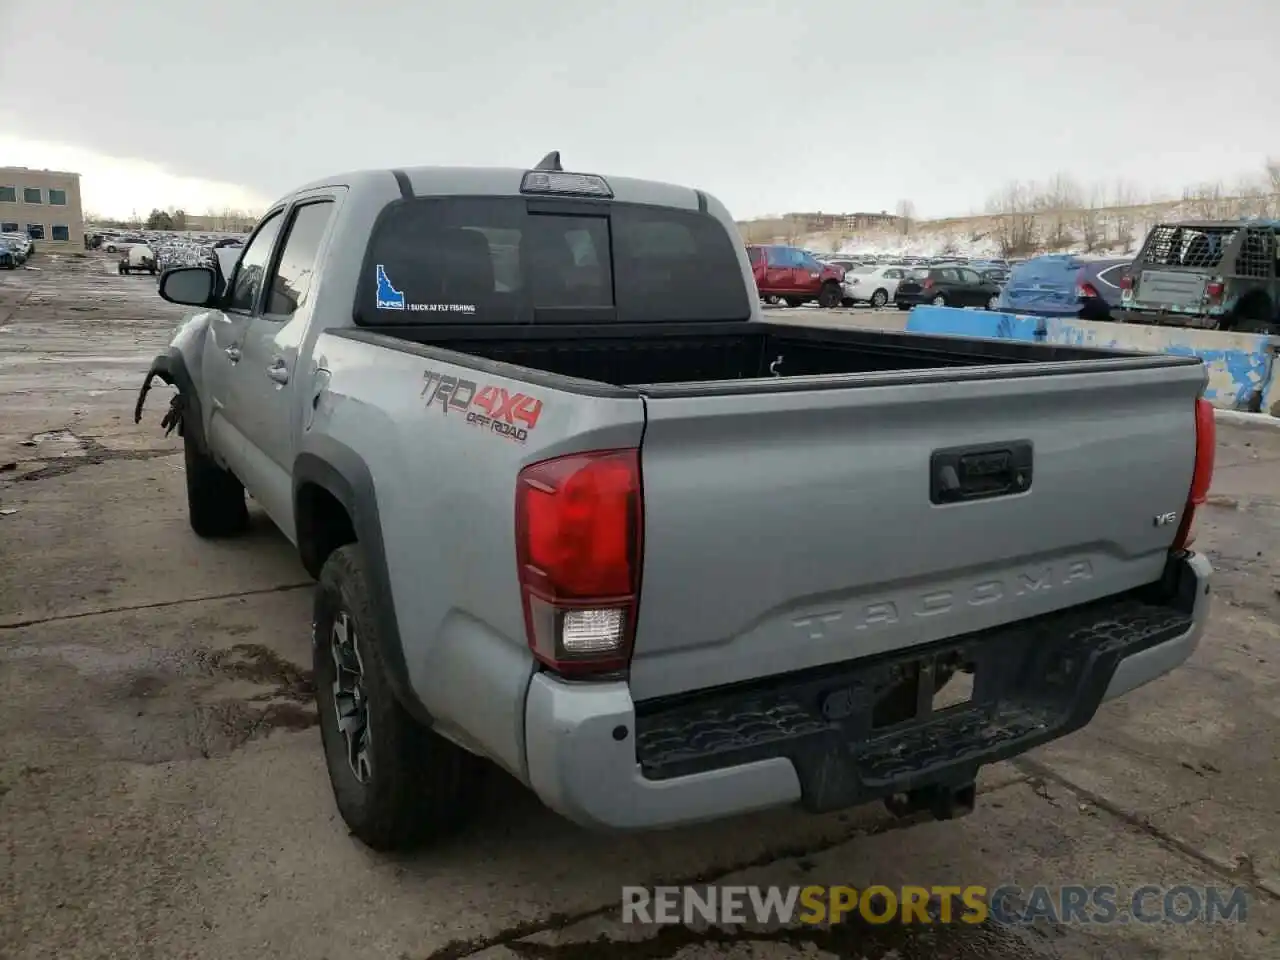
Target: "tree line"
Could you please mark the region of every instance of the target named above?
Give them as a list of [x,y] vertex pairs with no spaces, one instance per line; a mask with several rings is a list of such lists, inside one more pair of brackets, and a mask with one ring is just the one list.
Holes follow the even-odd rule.
[[154,208],[144,217],[135,209],[128,218],[112,218],[86,211],[85,221],[100,227],[127,230],[185,231],[194,229],[231,233],[244,231],[254,224],[258,218],[255,212],[227,207],[221,209],[209,208],[200,218],[198,226],[192,222],[192,215],[181,208],[170,207],[166,209]]
[[[1248,217],[1280,217],[1280,159],[1267,161],[1261,176],[1242,180],[1229,190],[1220,182],[1200,184],[1183,189],[1181,199],[1157,201],[1142,196],[1128,183],[1083,185],[1062,173],[1045,182],[1011,181],[987,201],[983,226],[973,225],[971,240],[994,238],[1002,256],[1022,256],[1080,246],[1087,252],[1118,248],[1130,250],[1141,238],[1136,235],[1141,220],[1148,219],[1154,202],[1178,206],[1182,218],[1212,220]],[[898,202],[898,228],[903,235],[910,235],[917,225],[912,201]]]

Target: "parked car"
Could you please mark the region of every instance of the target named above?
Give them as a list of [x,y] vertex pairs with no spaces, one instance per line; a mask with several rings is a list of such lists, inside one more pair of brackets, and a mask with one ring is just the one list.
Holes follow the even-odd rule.
[[778,245],[748,245],[747,250],[759,296],[766,298],[777,298],[793,308],[816,300],[820,306],[829,308],[839,306],[842,299],[841,283],[845,272],[838,267],[820,262],[810,254],[798,248]]
[[1003,262],[983,260],[981,261],[972,261],[969,265],[985,278],[1001,286],[1009,280],[1010,268]]
[[1097,288],[1108,284],[1100,277],[1105,273],[1109,279],[1128,262],[1123,260],[1091,260],[1068,254],[1053,254],[1033,258],[1014,267],[995,309],[1005,312],[1044,317],[1076,317],[1087,320],[1111,320],[1111,306]]
[[1105,303],[1109,314],[1119,309],[1122,303],[1124,287],[1132,265],[1132,260],[1128,258],[1085,259],[1078,283],[1082,296],[1095,297]]
[[34,243],[26,233],[5,233],[0,235],[0,239],[6,240],[18,265],[28,260],[34,249]]
[[189,523],[199,537],[236,536],[250,526],[245,490],[294,545],[317,586],[310,628],[320,739],[338,811],[354,835],[379,850],[442,835],[476,809],[484,758],[502,767],[566,817],[596,828],[664,828],[795,803],[817,813],[884,797],[895,814],[953,817],[973,809],[978,771],[1085,726],[1103,702],[1165,674],[1193,654],[1207,620],[1209,560],[1186,549],[1212,474],[1215,422],[1197,357],[767,322],[730,213],[707,193],[672,185],[562,171],[555,154],[532,170],[438,168],[370,171],[315,181],[272,206],[254,232],[224,289],[211,266],[166,270],[159,295],[195,310],[151,367],[134,410],[139,420],[153,375],[178,387],[162,425],[182,435]]
[[1130,322],[1164,324],[1268,334],[1280,328],[1280,221],[1187,221],[1153,226],[1125,278],[1118,318]]
[[899,284],[895,296],[895,301],[899,309],[906,310],[916,305],[929,304],[941,306],[996,308],[1001,288],[968,266],[935,266],[911,269]]
[[124,249],[123,254],[118,263],[118,273],[122,275],[128,275],[132,273],[149,273],[154,276],[159,272],[156,256],[150,248],[143,244],[135,244]]
[[868,303],[875,307],[882,307],[894,300],[899,285],[911,268],[905,265],[859,265],[846,273],[842,287],[844,305],[851,305],[858,303]]
[[4,237],[0,237],[0,269],[15,269],[20,263],[18,256],[16,245]]

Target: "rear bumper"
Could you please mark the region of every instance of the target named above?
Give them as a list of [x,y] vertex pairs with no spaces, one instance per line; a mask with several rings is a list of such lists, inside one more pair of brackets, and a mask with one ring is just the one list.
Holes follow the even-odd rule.
[[1195,312],[1165,311],[1153,309],[1120,307],[1112,310],[1113,317],[1118,321],[1137,324],[1162,325],[1201,328],[1215,328],[1225,315],[1224,311]]
[[[795,803],[819,813],[911,791],[972,783],[981,766],[1009,758],[1087,725],[1102,702],[1150,682],[1184,662],[1197,647],[1208,612],[1210,564],[1199,554],[1172,561],[1164,582],[1170,598],[1135,592],[941,643],[751,684],[636,706],[625,683],[567,683],[540,673],[533,678],[526,701],[526,751],[530,785],[547,805],[579,824],[612,830],[672,827]],[[933,665],[958,659],[975,667],[971,702],[932,712],[925,696],[917,716],[887,724],[877,717],[886,693],[924,662]]]

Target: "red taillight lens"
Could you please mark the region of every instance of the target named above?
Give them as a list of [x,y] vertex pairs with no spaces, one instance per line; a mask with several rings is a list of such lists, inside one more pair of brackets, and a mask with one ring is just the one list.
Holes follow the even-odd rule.
[[1182,520],[1172,547],[1176,551],[1184,550],[1194,542],[1193,525],[1197,508],[1205,503],[1211,486],[1214,469],[1216,445],[1216,428],[1213,405],[1203,397],[1196,400],[1195,428],[1196,434],[1195,461],[1192,482]]
[[1221,282],[1209,282],[1205,288],[1205,292],[1208,298],[1213,299],[1221,298],[1224,292],[1224,284]]
[[1086,282],[1079,285],[1077,289],[1077,295],[1081,298],[1098,298],[1099,294],[1097,290],[1092,284]]
[[518,567],[528,643],[533,654],[548,667],[564,675],[598,674],[626,668],[630,657],[638,598],[643,509],[638,450],[612,450],[571,455],[533,464],[521,470],[517,480],[515,525]]
[[1127,274],[1120,279],[1120,288],[1124,290],[1131,290],[1134,285],[1132,277]]
[[931,278],[926,278],[923,282],[923,289],[927,290],[932,288],[934,285],[934,280]]

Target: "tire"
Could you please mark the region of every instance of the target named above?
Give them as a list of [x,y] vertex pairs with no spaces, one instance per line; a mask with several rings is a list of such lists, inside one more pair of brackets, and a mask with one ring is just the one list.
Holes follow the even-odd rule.
[[882,289],[878,289],[873,292],[870,302],[873,308],[882,308],[888,303],[888,295],[886,290]]
[[793,308],[797,308],[803,305],[806,301],[799,298],[785,298],[786,305]]
[[985,310],[992,311],[996,310],[999,300],[999,295],[997,294],[988,298],[985,306]]
[[[333,552],[323,566],[316,591],[313,621],[313,661],[318,716],[327,769],[338,810],[352,834],[372,849],[386,851],[410,849],[455,830],[477,806],[485,768],[483,761],[417,723],[399,703],[388,681],[360,545],[352,543]],[[355,717],[353,741],[339,727],[339,699],[343,700],[344,717]],[[343,662],[341,691],[338,685],[340,656]],[[349,752],[352,741],[360,752]]]
[[832,281],[825,282],[820,291],[818,299],[818,306],[824,309],[831,309],[839,306],[842,298],[842,292],[840,286],[836,283]]
[[780,298],[775,295],[768,295],[763,298],[764,303],[771,305],[778,305],[780,302]]
[[896,303],[897,308],[901,311],[906,311],[911,309],[912,305],[905,303]]
[[248,524],[248,514],[243,486],[233,474],[221,467],[197,447],[196,443],[188,431],[184,437],[184,453],[189,522],[192,529],[199,537],[212,539],[232,536],[245,530]]
[[933,306],[947,306],[947,300],[945,296],[941,294],[938,294],[930,301]]
[[846,297],[841,299],[841,305],[846,308],[851,308],[855,306],[856,302],[851,298]]
[[1223,329],[1236,332],[1254,334],[1271,334],[1274,328],[1271,302],[1264,296],[1250,296],[1240,304],[1229,318]]
[[107,252],[113,254],[117,252],[117,249],[115,245],[109,245],[105,248]]

